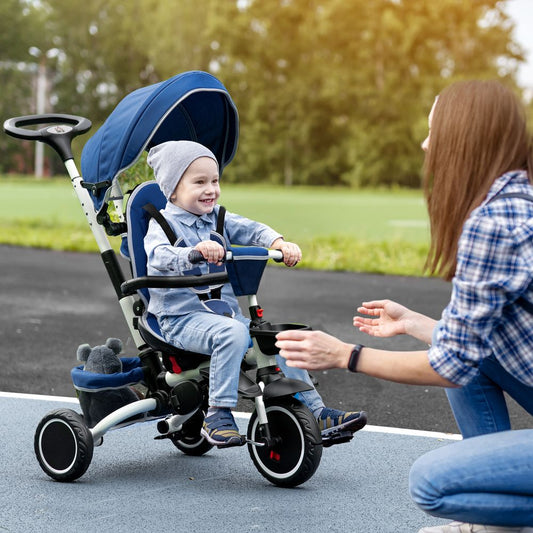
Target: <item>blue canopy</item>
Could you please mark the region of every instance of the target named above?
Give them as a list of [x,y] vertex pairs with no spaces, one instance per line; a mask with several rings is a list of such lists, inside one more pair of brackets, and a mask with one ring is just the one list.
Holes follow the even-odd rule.
[[81,167],[84,182],[99,185],[90,191],[96,210],[100,208],[107,188],[118,175],[134,163],[145,149],[170,140],[192,140],[207,146],[217,157],[221,171],[234,157],[237,148],[239,127],[237,110],[229,94],[220,81],[210,74],[200,71],[192,71],[180,74],[160,83],[141,88],[127,95],[116,107],[99,130],[89,140],[82,150]]

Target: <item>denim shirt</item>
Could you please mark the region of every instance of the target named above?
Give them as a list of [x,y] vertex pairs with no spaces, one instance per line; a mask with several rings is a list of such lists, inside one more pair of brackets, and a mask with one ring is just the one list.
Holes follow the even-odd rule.
[[[216,222],[219,209],[218,204],[211,213],[198,216],[168,202],[161,212],[174,231],[181,246],[176,246],[169,242],[162,228],[156,220],[151,220],[144,241],[144,246],[148,263],[147,274],[155,276],[165,275],[169,276],[184,275],[192,268],[199,266],[203,274],[208,272],[208,264],[193,265],[189,262],[188,256],[191,249],[200,242],[210,240],[212,232],[216,231]],[[233,213],[225,212],[224,236],[229,244],[268,247],[281,235],[268,226]],[[179,289],[149,289],[150,299],[148,311],[160,319],[166,316],[180,316],[195,311],[206,311],[195,292],[187,288]],[[238,302],[229,283],[225,283],[222,289],[221,299],[228,303],[235,313],[240,313]]]
[[496,179],[484,202],[473,211],[465,223],[458,244],[457,267],[452,283],[451,299],[435,328],[429,354],[430,364],[437,373],[458,385],[466,385],[479,373],[478,368],[484,358],[493,355],[508,372],[526,385],[533,386],[533,316],[515,301],[523,297],[533,303],[533,202],[514,198],[501,199],[488,203],[497,194],[517,192],[533,195],[533,188],[529,183],[526,171],[512,171]]

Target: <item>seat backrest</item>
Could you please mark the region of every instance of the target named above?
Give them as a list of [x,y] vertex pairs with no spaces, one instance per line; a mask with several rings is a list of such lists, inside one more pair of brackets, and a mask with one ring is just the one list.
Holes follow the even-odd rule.
[[[151,216],[143,207],[150,202],[158,211],[166,206],[166,199],[155,181],[147,181],[136,187],[131,194],[127,204],[126,213],[128,228],[127,236],[129,257],[131,262],[132,273],[134,277],[141,277],[147,275],[147,258],[144,247],[144,238],[148,230]],[[148,345],[162,353],[165,366],[168,370],[175,373],[196,367],[201,362],[209,359],[210,355],[198,354],[186,351],[167,343],[162,336],[156,317],[147,311],[150,296],[148,289],[139,289],[138,293],[145,306],[145,311],[139,318],[138,326],[141,336]]]
[[[166,203],[166,199],[155,181],[147,181],[136,187],[131,194],[127,204],[126,215],[128,226],[128,249],[132,270],[133,277],[147,276],[147,258],[144,247],[144,238],[147,232],[151,216],[143,207],[150,202],[158,210],[164,209]],[[140,289],[139,293],[145,304],[147,306],[149,299],[149,293],[148,289]]]

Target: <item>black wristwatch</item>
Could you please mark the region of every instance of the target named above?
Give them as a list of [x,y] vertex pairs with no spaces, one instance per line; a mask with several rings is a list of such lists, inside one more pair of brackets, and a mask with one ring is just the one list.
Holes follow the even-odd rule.
[[351,372],[357,372],[356,368],[360,354],[361,351],[363,347],[364,346],[360,344],[356,344],[352,350],[351,353],[347,367]]

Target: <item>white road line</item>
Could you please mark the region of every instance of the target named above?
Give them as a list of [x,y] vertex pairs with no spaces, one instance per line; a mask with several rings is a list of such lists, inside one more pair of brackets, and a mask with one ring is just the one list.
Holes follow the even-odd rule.
[[[461,435],[457,434],[418,430],[390,427],[367,425],[361,430],[372,432],[412,436],[433,438],[451,440],[461,440]],[[0,398],[17,398],[25,400],[31,400],[50,401],[67,403],[71,403],[79,405],[78,399],[73,397],[66,397],[43,395],[19,393],[0,392]],[[234,417],[245,419],[249,419],[252,414],[244,412],[234,412]]]

